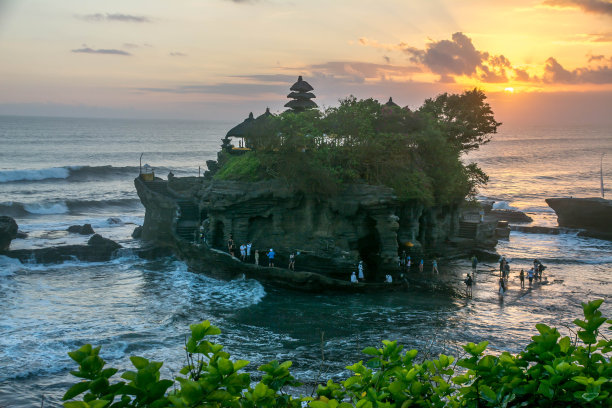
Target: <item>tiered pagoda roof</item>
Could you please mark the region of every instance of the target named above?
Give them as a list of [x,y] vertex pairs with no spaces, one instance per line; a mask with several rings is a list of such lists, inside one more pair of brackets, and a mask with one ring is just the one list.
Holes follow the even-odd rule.
[[293,99],[284,105],[284,106],[294,110],[295,111],[302,111],[304,110],[318,107],[316,103],[310,99],[317,97],[311,92],[313,88],[310,84],[302,79],[302,76],[299,76],[297,82],[292,85],[290,89],[292,92],[286,96],[291,99]]

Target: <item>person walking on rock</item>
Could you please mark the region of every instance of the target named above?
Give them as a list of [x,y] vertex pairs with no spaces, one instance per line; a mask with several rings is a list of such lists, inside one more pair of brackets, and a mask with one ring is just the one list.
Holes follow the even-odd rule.
[[472,269],[475,270],[477,269],[478,261],[477,257],[474,255],[471,260],[472,262]]
[[295,254],[293,253],[291,253],[289,257],[289,262],[288,269],[289,269],[293,271],[295,270]]
[[249,241],[246,246],[246,258],[249,263],[251,260],[251,255],[252,243],[253,242]]
[[530,285],[531,287],[532,283],[534,276],[534,270],[532,267],[528,272],[529,285]]
[[435,258],[432,263],[432,273],[439,274],[438,268],[437,261]]
[[472,296],[472,290],[473,280],[470,274],[468,273],[466,278],[464,281],[466,285],[466,295],[471,298]]
[[421,259],[419,265],[419,272],[422,273],[423,273],[424,267],[424,261],[425,260]]
[[272,247],[268,253],[269,265],[269,267],[274,267],[274,263],[275,253]]
[[244,243],[240,245],[240,250],[241,260],[244,262],[246,259],[246,246]]
[[365,280],[364,275],[364,266],[363,261],[360,261],[358,265],[358,279],[361,281]]
[[524,288],[525,274],[523,269],[522,268],[519,275],[521,288]]
[[257,250],[255,250],[254,259],[255,257],[255,265],[259,265],[259,251]]

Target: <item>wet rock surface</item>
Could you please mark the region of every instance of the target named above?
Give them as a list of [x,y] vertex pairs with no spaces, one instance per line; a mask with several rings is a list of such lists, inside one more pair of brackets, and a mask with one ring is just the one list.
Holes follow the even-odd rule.
[[86,224],[82,225],[75,225],[68,227],[67,231],[71,233],[75,233],[83,235],[88,235],[95,234],[95,232],[92,227],[91,224]]
[[35,249],[23,249],[3,252],[2,254],[12,258],[18,259],[22,262],[49,263],[61,263],[67,261],[76,259],[80,261],[95,262],[103,262],[111,259],[115,251],[122,247],[121,245],[111,240],[95,234],[89,240],[87,245],[69,245],[52,247]]
[[16,222],[12,217],[6,216],[0,216],[0,251],[8,250],[10,246],[11,241],[18,237],[18,226]]

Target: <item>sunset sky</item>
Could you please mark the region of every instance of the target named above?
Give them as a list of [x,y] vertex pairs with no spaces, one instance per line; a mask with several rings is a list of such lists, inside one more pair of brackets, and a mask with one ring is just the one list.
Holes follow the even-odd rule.
[[352,94],[360,98],[373,97],[385,102],[390,95],[401,106],[418,107],[424,99],[442,92],[459,92],[476,86],[485,90],[500,120],[513,123],[612,123],[612,0],[526,0],[504,1],[478,0],[379,0],[290,0],[104,0],[0,0],[0,114],[242,120],[252,110],[256,116],[269,107],[275,112],[282,111],[290,85],[301,75],[314,87],[319,106],[335,105],[338,99]]

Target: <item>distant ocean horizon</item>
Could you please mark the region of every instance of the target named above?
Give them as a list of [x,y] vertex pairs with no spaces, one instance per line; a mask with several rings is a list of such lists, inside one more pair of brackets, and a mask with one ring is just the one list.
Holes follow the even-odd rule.
[[[495,291],[495,265],[482,264],[471,301],[411,292],[346,296],[309,295],[265,287],[255,280],[222,281],[190,272],[184,263],[172,257],[151,261],[136,258],[128,250],[141,244],[130,233],[143,222],[144,211],[133,186],[141,161],[152,166],[159,177],[166,178],[170,170],[177,176],[196,176],[206,170],[206,160],[215,159],[225,133],[240,121],[220,121],[0,116],[0,215],[12,215],[29,238],[14,240],[10,248],[25,248],[84,243],[87,238],[66,233],[69,225],[91,223],[95,231],[116,241],[126,248],[111,262],[91,263],[73,261],[58,265],[26,264],[0,255],[0,406],[21,407],[40,405],[41,395],[45,395],[45,406],[60,406],[60,399],[72,380],[68,372],[75,367],[66,353],[86,342],[102,346],[102,354],[112,367],[129,368],[128,355],[138,355],[166,361],[164,376],[169,377],[183,364],[183,340],[189,324],[208,319],[223,329],[220,341],[236,357],[252,361],[249,370],[271,359],[294,360],[293,374],[302,381],[312,382],[319,367],[322,335],[326,354],[325,373],[337,379],[345,374],[344,365],[363,358],[359,351],[366,346],[378,346],[381,339],[395,339],[409,347],[424,349],[434,341],[433,352],[457,353],[461,344],[489,340],[491,352],[516,351],[528,341],[539,321],[553,326],[570,322],[580,314],[580,301],[596,298],[607,299],[602,309],[609,317],[612,311],[612,242],[577,236],[577,230],[557,235],[512,232],[509,240],[498,243],[497,251],[511,259],[512,276],[509,297],[501,303]],[[504,124],[490,142],[463,159],[477,162],[491,179],[478,198],[496,200],[495,207],[522,210],[535,219],[531,225],[556,226],[556,216],[543,199],[550,197],[600,197],[600,162],[602,155],[606,198],[612,197],[612,132],[609,126],[511,126]],[[516,286],[516,271],[528,266],[536,257],[548,266],[546,284],[522,293]],[[441,265],[442,275],[455,280],[470,268],[468,259]]]

